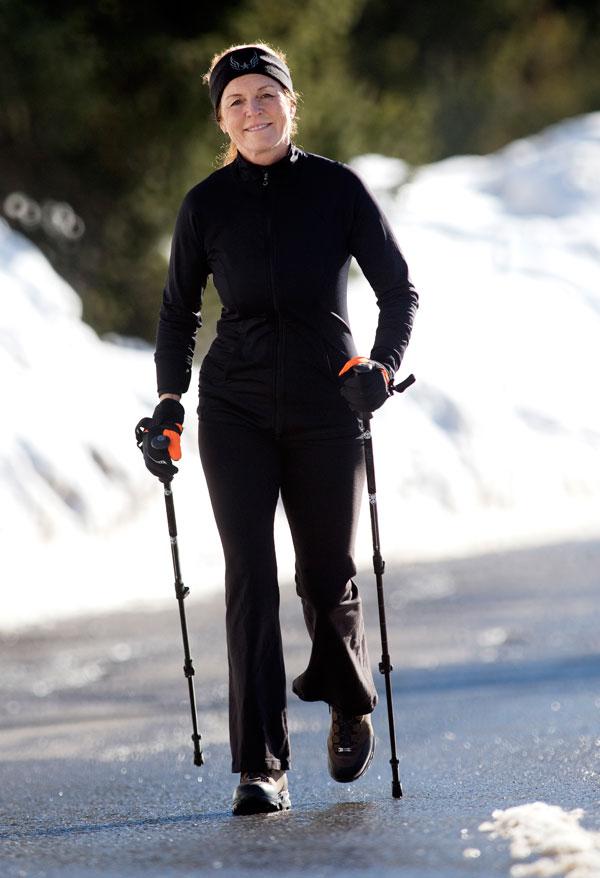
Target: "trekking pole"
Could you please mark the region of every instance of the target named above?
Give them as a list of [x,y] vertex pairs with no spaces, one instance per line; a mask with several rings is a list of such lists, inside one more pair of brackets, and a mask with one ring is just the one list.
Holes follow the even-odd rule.
[[[392,667],[388,650],[387,631],[383,587],[383,578],[385,563],[381,555],[377,506],[374,461],[371,431],[370,429],[371,413],[360,413],[359,422],[363,440],[373,547],[373,565],[376,581],[382,652],[382,656],[379,666],[380,673],[384,675],[391,751],[390,763],[392,771],[392,797],[397,798],[402,797],[402,788],[399,776],[399,761],[397,756],[391,676]],[[401,393],[416,381],[413,374],[397,385],[392,385],[392,390]],[[372,365],[365,363],[359,363],[353,367],[356,372],[371,371]]]
[[[192,660],[190,655],[184,601],[190,590],[182,582],[179,560],[175,511],[171,483],[171,479],[165,480],[161,478],[164,488],[164,494],[175,580],[174,584],[176,596],[178,602],[184,649],[184,663],[183,670],[188,682],[193,731],[192,738],[194,749],[194,765],[201,766],[204,762],[200,746],[201,737],[198,731],[196,703],[193,677],[195,673]],[[153,448],[164,449],[169,443],[168,437],[160,435],[154,437],[151,441]]]

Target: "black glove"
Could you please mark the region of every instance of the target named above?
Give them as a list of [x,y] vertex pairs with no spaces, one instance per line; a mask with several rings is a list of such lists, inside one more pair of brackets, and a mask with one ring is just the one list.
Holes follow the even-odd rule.
[[165,398],[156,407],[151,418],[142,418],[135,428],[136,442],[143,454],[145,464],[149,471],[163,482],[169,482],[179,469],[173,465],[172,460],[181,460],[180,437],[183,429],[184,409],[179,401],[169,398]]
[[392,378],[386,366],[376,361],[363,357],[357,357],[348,361],[340,372],[340,376],[347,375],[340,389],[342,395],[352,410],[357,413],[371,413],[380,407],[393,394],[392,385]]

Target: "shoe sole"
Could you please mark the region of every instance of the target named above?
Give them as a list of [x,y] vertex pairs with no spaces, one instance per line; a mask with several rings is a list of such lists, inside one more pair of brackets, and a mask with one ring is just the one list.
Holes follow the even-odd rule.
[[236,816],[243,816],[273,813],[291,809],[291,803],[288,791],[284,791],[270,795],[254,785],[250,784],[239,786],[233,800],[232,813]]

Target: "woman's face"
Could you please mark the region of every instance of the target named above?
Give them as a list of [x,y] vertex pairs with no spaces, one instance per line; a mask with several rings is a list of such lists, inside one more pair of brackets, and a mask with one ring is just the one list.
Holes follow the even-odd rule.
[[243,156],[256,164],[268,165],[285,156],[290,140],[290,129],[295,110],[280,84],[273,79],[263,74],[246,74],[229,82],[222,95],[219,111],[220,116],[219,123],[222,131],[227,134]]

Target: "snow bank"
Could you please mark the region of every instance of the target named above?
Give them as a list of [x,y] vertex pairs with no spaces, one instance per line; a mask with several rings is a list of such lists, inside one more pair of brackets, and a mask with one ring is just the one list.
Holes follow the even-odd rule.
[[[421,305],[403,370],[416,373],[418,382],[403,398],[388,404],[374,422],[379,453],[385,472],[384,519],[396,523],[395,533],[387,526],[384,544],[403,554],[467,551],[597,534],[600,524],[600,409],[594,402],[600,360],[600,112],[566,122],[487,157],[455,157],[416,171],[406,186],[382,189],[381,165],[361,161],[360,169],[385,205],[421,296]],[[351,292],[353,324],[366,352],[373,330],[373,314],[367,311],[368,285],[358,277]],[[399,180],[406,171],[402,162],[389,179]]]
[[[402,375],[414,370],[418,384],[380,410],[373,421],[383,553],[388,561],[457,554],[595,534],[600,530],[600,411],[595,402],[600,353],[600,113],[568,121],[487,157],[458,157],[413,171],[403,161],[366,155],[354,162],[379,197],[394,227],[421,296],[421,305]],[[3,627],[171,596],[172,576],[160,486],[147,474],[133,440],[133,425],[153,408],[155,379],[151,351],[99,339],[81,320],[80,300],[29,242],[0,223],[0,270],[5,306],[0,317],[0,366],[4,380],[4,440],[0,449],[0,537],[5,574],[0,620]],[[194,594],[222,587],[221,553],[195,448],[194,391],[185,400],[187,414],[182,471],[175,484],[183,573]],[[351,319],[360,351],[369,351],[377,315],[373,293],[358,271],[350,282]],[[293,576],[293,550],[281,515],[277,522],[278,558],[282,580]],[[370,565],[370,530],[364,513],[356,560]]]
[[492,820],[481,824],[480,831],[489,833],[492,839],[501,838],[509,840],[511,856],[519,861],[536,856],[530,863],[513,865],[509,873],[514,878],[545,878],[549,876],[567,876],[571,878],[596,878],[600,873],[600,833],[587,830],[579,825],[584,813],[582,809],[566,811],[559,807],[540,802],[527,804],[493,812]]
[[[146,410],[153,397],[148,351],[128,350],[101,341],[81,319],[81,300],[53,270],[35,246],[0,222],[0,277],[5,305],[0,314],[0,368],[3,379],[3,439],[0,455],[0,527],[3,538],[11,541],[17,537],[32,548],[41,540],[68,537],[83,530],[93,532],[130,517],[140,506],[141,474],[132,466],[134,451],[126,413]],[[147,389],[141,378],[147,372]]]
[[[0,602],[0,626],[5,628],[74,614],[148,602],[171,596],[173,576],[161,487],[146,471],[134,440],[134,426],[141,417],[151,413],[156,402],[154,365],[149,347],[103,342],[81,319],[81,302],[72,289],[57,275],[38,249],[0,220],[0,277],[5,305],[0,315],[0,368],[3,379],[3,441],[0,448],[0,542],[4,579]],[[193,408],[189,409],[190,428],[185,437],[187,478],[177,484],[176,493],[189,509],[199,497],[200,513],[184,516],[180,526],[183,542],[192,547],[194,560],[208,587],[217,588],[221,575],[218,541],[194,449]]]

